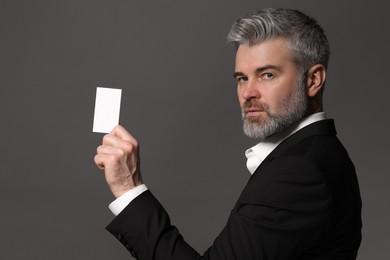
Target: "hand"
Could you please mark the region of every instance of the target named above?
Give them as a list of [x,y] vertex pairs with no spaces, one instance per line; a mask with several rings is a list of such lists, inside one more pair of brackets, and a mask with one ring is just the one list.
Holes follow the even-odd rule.
[[139,164],[139,146],[137,141],[126,129],[121,126],[117,126],[108,134],[103,137],[102,145],[97,148],[97,153],[94,159],[95,163],[100,169],[104,170],[106,180],[111,191],[116,198],[117,198],[131,189],[142,184]]

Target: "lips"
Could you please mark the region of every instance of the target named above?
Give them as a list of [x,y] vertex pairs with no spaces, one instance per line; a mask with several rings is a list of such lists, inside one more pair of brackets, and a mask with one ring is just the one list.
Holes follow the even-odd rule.
[[246,117],[254,117],[259,116],[262,112],[263,114],[264,110],[257,108],[246,108],[248,109],[244,109],[245,118]]
[[244,109],[245,114],[246,113],[259,112],[263,112],[265,111],[259,108],[247,108],[249,109]]
[[260,111],[254,111],[252,112],[248,112],[245,114],[247,117],[254,116],[258,116],[262,113],[264,112]]
[[254,102],[253,100],[251,101],[245,101],[242,107],[243,115],[244,113],[245,117],[251,117],[260,116],[261,114],[266,112],[266,110],[267,106],[264,104],[260,102]]

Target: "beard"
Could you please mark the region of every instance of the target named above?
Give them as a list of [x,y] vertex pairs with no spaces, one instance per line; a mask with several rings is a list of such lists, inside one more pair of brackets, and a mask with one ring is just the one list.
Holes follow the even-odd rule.
[[[308,103],[308,97],[305,91],[305,85],[302,79],[297,84],[296,88],[285,98],[279,102],[275,108],[272,108],[265,103],[254,100],[249,100],[244,103],[242,107],[243,129],[244,133],[249,137],[263,140],[268,137],[282,131],[291,125],[304,117],[307,111]],[[246,117],[244,110],[246,108],[255,108],[264,111],[266,115],[265,118],[250,116]]]

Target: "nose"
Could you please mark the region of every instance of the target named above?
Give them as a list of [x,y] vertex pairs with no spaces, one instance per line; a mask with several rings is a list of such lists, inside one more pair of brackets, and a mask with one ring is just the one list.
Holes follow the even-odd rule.
[[261,96],[260,90],[258,85],[256,81],[254,80],[248,80],[246,85],[244,86],[243,86],[241,95],[243,99],[247,100],[254,99],[259,99]]

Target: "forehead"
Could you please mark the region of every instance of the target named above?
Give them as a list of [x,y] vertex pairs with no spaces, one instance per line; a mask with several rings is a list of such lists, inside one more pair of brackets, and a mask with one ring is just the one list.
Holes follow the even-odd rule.
[[250,45],[240,45],[236,53],[236,70],[242,71],[270,65],[282,67],[287,66],[296,66],[294,62],[292,51],[289,46],[288,40],[280,37],[267,40],[258,44],[249,46]]

